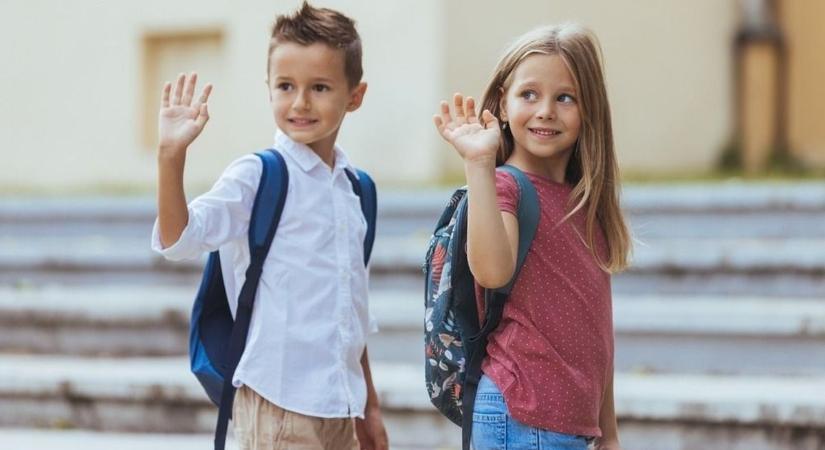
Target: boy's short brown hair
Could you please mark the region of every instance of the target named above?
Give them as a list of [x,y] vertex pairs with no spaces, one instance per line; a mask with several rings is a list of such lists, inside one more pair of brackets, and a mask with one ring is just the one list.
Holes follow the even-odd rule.
[[361,80],[363,74],[361,41],[353,20],[338,11],[326,8],[315,8],[304,1],[301,9],[291,15],[282,15],[278,16],[272,30],[268,53],[267,72],[269,78],[271,54],[277,45],[284,42],[291,42],[303,45],[310,45],[316,43],[324,43],[335,49],[340,49],[344,51],[345,71],[350,87],[356,86]]

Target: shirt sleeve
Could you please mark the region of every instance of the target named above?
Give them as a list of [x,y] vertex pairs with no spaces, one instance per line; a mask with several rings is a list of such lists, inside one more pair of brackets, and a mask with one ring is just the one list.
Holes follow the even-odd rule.
[[[375,334],[379,332],[378,322],[371,309],[368,307],[368,313],[367,334],[370,335]],[[365,282],[367,286],[369,286],[370,270],[369,264],[366,270],[366,278]]]
[[250,154],[236,160],[229,165],[210,190],[196,198],[188,206],[188,222],[177,242],[165,249],[160,241],[157,218],[153,227],[151,242],[151,248],[169,260],[181,260],[198,258],[204,253],[211,252],[228,242],[236,239],[247,233],[252,209],[262,171],[262,163],[256,155]]
[[516,216],[518,211],[519,189],[517,183],[511,174],[500,170],[496,172],[496,182],[497,200],[499,208],[502,212],[507,212]]

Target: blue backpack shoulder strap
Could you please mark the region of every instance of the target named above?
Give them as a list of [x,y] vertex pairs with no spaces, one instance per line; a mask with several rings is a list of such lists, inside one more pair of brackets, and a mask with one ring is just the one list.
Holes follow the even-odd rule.
[[505,286],[491,290],[484,289],[485,301],[485,316],[483,325],[480,331],[465,342],[465,347],[474,348],[466,367],[462,409],[462,449],[466,450],[470,448],[472,425],[472,419],[476,394],[481,375],[481,364],[486,353],[487,337],[498,325],[502,316],[505,302],[512,289],[525,260],[536,233],[540,216],[540,207],[537,193],[532,183],[523,172],[514,166],[504,165],[497,169],[507,172],[513,176],[519,188],[518,216],[519,238],[517,261],[512,278]]
[[367,265],[369,261],[375,238],[377,211],[377,192],[375,184],[366,172],[355,168],[356,174],[348,170],[345,171],[352,185],[354,193],[359,196],[361,208],[367,223],[367,232],[364,241],[364,264]]
[[250,252],[250,263],[247,269],[245,281],[240,293],[232,332],[227,349],[223,389],[219,409],[218,420],[215,436],[215,450],[224,450],[227,429],[235,391],[232,381],[236,369],[244,349],[249,328],[256,294],[264,263],[279,223],[288,191],[288,172],[283,156],[271,149],[256,154],[262,159],[263,169],[250,219],[248,236]]
[[499,170],[505,171],[513,176],[518,185],[520,194],[518,208],[519,241],[517,262],[513,275],[508,285],[496,290],[508,296],[524,262],[537,230],[540,214],[539,202],[537,193],[533,184],[521,170],[511,165],[504,165],[499,167]]

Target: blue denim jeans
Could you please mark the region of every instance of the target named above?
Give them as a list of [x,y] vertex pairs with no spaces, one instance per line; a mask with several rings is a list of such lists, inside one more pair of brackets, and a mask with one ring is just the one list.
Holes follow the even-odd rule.
[[587,437],[558,433],[525,425],[517,421],[510,415],[502,395],[498,388],[488,376],[482,376],[478,388],[474,409],[472,435],[472,449],[477,450],[587,450],[589,445]]

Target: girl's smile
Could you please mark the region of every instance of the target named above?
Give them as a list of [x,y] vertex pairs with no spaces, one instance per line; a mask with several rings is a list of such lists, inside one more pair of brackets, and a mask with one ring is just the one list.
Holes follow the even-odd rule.
[[512,134],[514,143],[513,157],[529,171],[546,176],[558,182],[563,182],[565,172],[570,156],[578,138],[581,127],[581,120],[574,80],[563,58],[557,54],[546,54],[536,53],[525,57],[513,71],[511,81],[505,89],[501,113],[502,119],[508,122],[508,128]]

